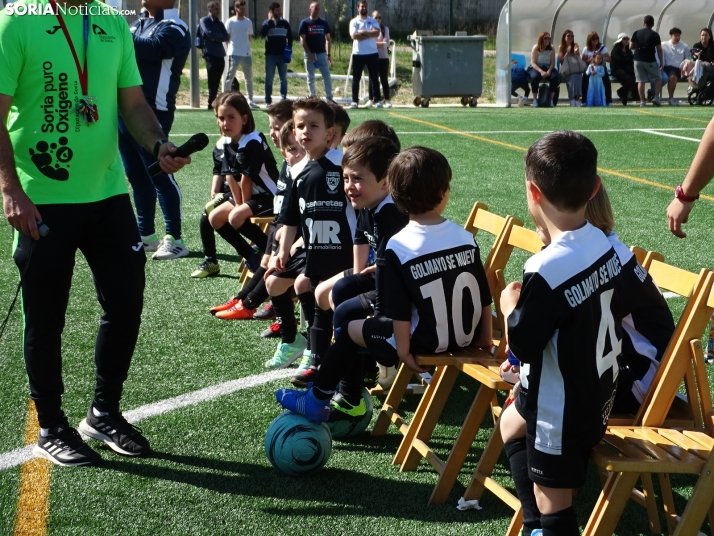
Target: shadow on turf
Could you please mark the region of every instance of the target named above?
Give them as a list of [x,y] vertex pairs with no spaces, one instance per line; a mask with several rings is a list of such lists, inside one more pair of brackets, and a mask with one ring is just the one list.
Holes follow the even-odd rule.
[[[265,512],[278,516],[312,515],[342,517],[360,515],[371,517],[384,516],[400,519],[457,523],[496,520],[502,520],[509,512],[504,505],[486,498],[489,508],[479,511],[457,511],[455,505],[462,490],[456,489],[445,505],[424,508],[434,484],[400,480],[413,476],[396,473],[396,469],[385,468],[385,473],[394,478],[372,476],[358,471],[328,467],[309,477],[301,478],[284,476],[275,469],[261,465],[196,456],[188,456],[154,452],[150,459],[168,462],[160,466],[117,459],[103,461],[102,468],[141,477],[185,484],[219,493],[286,501],[285,508],[269,507]],[[311,504],[300,509],[299,503]]]

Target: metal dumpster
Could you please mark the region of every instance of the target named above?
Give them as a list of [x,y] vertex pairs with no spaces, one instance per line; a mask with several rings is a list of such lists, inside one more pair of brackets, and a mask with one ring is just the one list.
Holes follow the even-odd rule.
[[477,98],[482,95],[483,81],[483,53],[486,36],[422,36],[414,34],[410,38],[410,43],[413,49],[413,65],[412,80],[415,106],[428,107],[430,99],[434,97],[461,97],[461,105],[477,106]]

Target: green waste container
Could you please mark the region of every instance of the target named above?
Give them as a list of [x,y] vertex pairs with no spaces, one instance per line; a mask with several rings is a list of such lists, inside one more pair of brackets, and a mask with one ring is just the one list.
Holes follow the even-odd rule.
[[430,99],[434,97],[461,97],[461,105],[476,106],[478,97],[482,95],[483,81],[484,42],[488,40],[486,36],[426,36],[412,35],[409,40],[413,50],[413,63],[412,80],[415,106],[428,107]]

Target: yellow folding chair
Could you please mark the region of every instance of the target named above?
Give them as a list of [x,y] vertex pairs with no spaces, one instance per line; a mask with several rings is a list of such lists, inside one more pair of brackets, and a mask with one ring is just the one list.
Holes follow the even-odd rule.
[[[252,272],[248,268],[244,258],[242,259],[238,269],[239,279],[239,283],[241,287],[242,287],[250,276],[252,276]],[[270,223],[274,220],[274,216],[268,217],[256,217],[250,218],[251,223],[258,225],[263,232],[267,234],[267,231]]]

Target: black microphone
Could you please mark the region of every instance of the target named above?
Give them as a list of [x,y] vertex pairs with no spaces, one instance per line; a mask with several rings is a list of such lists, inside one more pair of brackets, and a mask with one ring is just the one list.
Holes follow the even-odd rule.
[[[174,157],[187,157],[195,152],[203,150],[209,144],[209,139],[207,135],[203,133],[199,133],[194,135],[185,143],[177,148],[176,152],[170,155]],[[152,177],[158,175],[162,171],[158,161],[151,164],[148,168],[148,172]]]

